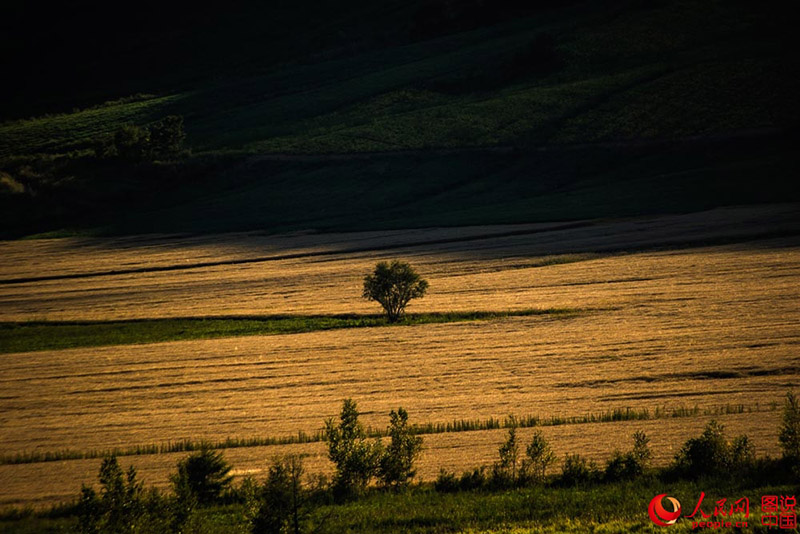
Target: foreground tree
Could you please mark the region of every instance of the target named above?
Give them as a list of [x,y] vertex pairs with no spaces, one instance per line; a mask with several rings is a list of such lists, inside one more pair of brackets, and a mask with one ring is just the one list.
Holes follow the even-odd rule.
[[92,488],[83,485],[78,504],[78,523],[77,530],[82,534],[103,534],[108,533],[121,534],[137,532],[144,525],[146,508],[143,484],[137,478],[135,469],[131,466],[125,474],[114,455],[104,459],[100,468],[99,477],[101,488],[99,497]]
[[379,469],[379,477],[385,486],[400,487],[407,485],[416,474],[414,464],[421,450],[422,438],[413,434],[408,424],[408,413],[401,406],[396,412],[392,409],[390,416],[389,436],[391,440],[380,460]]
[[540,484],[545,482],[547,469],[556,461],[555,455],[541,431],[538,430],[534,432],[531,442],[526,449],[526,457],[522,460],[521,476],[530,482]]
[[407,263],[395,260],[390,263],[380,261],[376,266],[374,272],[364,278],[363,291],[362,297],[371,301],[377,301],[384,309],[390,322],[396,322],[402,318],[405,308],[411,299],[423,297],[428,289],[428,282],[420,277],[418,273]]
[[225,460],[220,452],[215,451],[207,447],[203,447],[202,449],[179,462],[177,466],[178,470],[171,478],[176,495],[189,498],[201,506],[212,504],[220,498],[224,490],[228,488],[233,477],[229,475],[231,467]]
[[517,421],[513,416],[509,418],[510,426],[506,440],[500,447],[498,451],[499,455],[499,461],[493,466],[493,478],[494,482],[502,486],[507,486],[514,485],[517,481],[517,471],[519,452],[519,445],[517,439]]
[[328,445],[328,453],[331,460],[335,465],[335,471],[333,488],[336,495],[340,497],[345,497],[361,493],[376,473],[382,452],[380,441],[368,440],[363,426],[358,420],[358,410],[355,402],[347,398],[343,403],[339,424],[335,423],[332,418],[327,420],[324,435]]
[[268,476],[260,492],[256,513],[252,521],[251,534],[269,534],[279,532],[290,532],[294,534],[300,534],[302,530],[302,524],[308,514],[308,491],[303,487],[302,482],[304,470],[300,456],[289,456],[276,459],[269,468]]

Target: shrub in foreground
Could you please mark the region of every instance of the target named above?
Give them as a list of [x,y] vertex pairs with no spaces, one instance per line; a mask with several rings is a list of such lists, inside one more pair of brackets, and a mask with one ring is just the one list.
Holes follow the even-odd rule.
[[422,445],[422,438],[413,434],[408,424],[408,413],[401,406],[396,413],[393,409],[390,413],[390,425],[388,431],[390,438],[390,443],[385,449],[380,459],[378,469],[379,478],[385,486],[399,487],[406,486],[416,474],[415,462],[419,455]]
[[145,493],[143,483],[137,479],[136,471],[132,466],[124,473],[115,456],[103,459],[99,472],[100,492],[99,496],[91,487],[83,486],[77,506],[78,521],[77,530],[80,534],[123,534],[141,532],[167,532],[171,514],[171,510],[155,490]]
[[119,127],[111,136],[100,141],[94,152],[103,159],[117,159],[127,162],[135,163],[178,158],[183,152],[183,145],[185,136],[183,117],[175,115],[170,115],[159,120],[146,127],[129,124],[125,124]]
[[194,499],[198,505],[203,506],[209,505],[219,501],[224,491],[229,488],[233,477],[229,474],[231,467],[224,458],[221,452],[215,451],[205,445],[200,451],[192,454],[177,464],[177,473],[172,475],[171,479],[176,495]]
[[547,469],[556,461],[556,457],[541,431],[538,430],[534,432],[531,442],[527,447],[525,457],[522,462],[521,471],[521,476],[526,483],[541,484],[545,482]]
[[652,457],[652,453],[649,447],[649,439],[644,432],[638,431],[633,434],[634,445],[631,451],[624,453],[617,451],[613,454],[612,458],[607,462],[603,478],[607,481],[632,480],[642,476],[647,468]]
[[751,469],[755,461],[755,449],[748,437],[744,435],[740,436],[729,442],[725,434],[724,426],[712,419],[707,425],[700,436],[687,440],[675,457],[672,469],[680,476],[688,478],[696,478],[702,476],[718,476],[725,473],[740,473],[745,470]]
[[170,115],[165,117],[154,123],[149,128],[149,139],[150,157],[157,160],[174,158],[180,155],[183,149],[183,144],[186,137],[184,129],[184,121],[182,116],[174,115]]
[[781,447],[783,459],[798,478],[800,478],[800,399],[791,391],[786,394],[779,434],[779,442]]
[[549,445],[541,431],[535,431],[530,442],[525,450],[525,454],[521,456],[517,436],[517,421],[512,417],[509,421],[510,426],[506,440],[499,449],[499,461],[493,466],[492,475],[492,484],[497,487],[506,487],[523,486],[535,484],[543,484],[546,480],[547,469],[555,462],[555,455]]
[[562,472],[557,481],[561,486],[572,486],[593,483],[600,479],[600,472],[594,461],[589,461],[584,457],[578,454],[565,455],[565,458],[562,467]]
[[492,471],[492,484],[499,487],[507,487],[515,485],[518,480],[518,475],[517,470],[518,466],[519,448],[516,432],[517,428],[516,420],[512,417],[510,420],[510,426],[506,440],[500,447],[498,451],[499,455],[499,461],[494,464]]
[[336,495],[341,498],[362,493],[370,481],[377,472],[378,464],[382,454],[382,447],[380,441],[368,439],[363,426],[358,420],[359,413],[355,402],[347,398],[343,403],[338,425],[331,419],[327,420],[324,432],[324,436],[328,446],[328,456],[335,466],[333,488]]
[[434,488],[437,492],[446,493],[452,493],[458,491],[459,487],[459,482],[455,474],[443,468],[441,468],[437,477],[434,483]]
[[297,534],[303,531],[303,527],[310,510],[308,506],[308,492],[302,481],[304,471],[302,460],[298,455],[275,459],[270,467],[267,478],[255,497],[254,516],[251,523],[251,534],[268,534],[284,532],[291,532]]

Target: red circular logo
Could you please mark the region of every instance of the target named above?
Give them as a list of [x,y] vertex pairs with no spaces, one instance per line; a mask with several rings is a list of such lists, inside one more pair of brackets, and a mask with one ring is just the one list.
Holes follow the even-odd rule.
[[[681,513],[681,507],[679,501],[672,497],[666,497],[666,494],[661,494],[654,497],[650,502],[648,510],[650,517],[654,524],[661,526],[667,526],[675,524]],[[673,510],[672,512],[666,510],[662,503],[664,496],[671,503]]]

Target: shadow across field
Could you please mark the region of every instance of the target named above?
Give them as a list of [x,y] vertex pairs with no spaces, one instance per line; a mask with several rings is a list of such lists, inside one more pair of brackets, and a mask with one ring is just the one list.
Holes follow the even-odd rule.
[[0,354],[99,346],[151,343],[171,341],[241,336],[290,334],[335,329],[412,325],[498,319],[508,317],[544,315],[559,318],[570,318],[584,311],[570,308],[551,308],[500,312],[488,311],[408,314],[399,322],[391,323],[382,315],[339,314],[335,315],[275,315],[122,320],[124,321],[50,321],[0,322]]
[[404,242],[381,245],[373,244],[366,246],[340,248],[319,251],[286,253],[260,257],[211,261],[144,267],[114,269],[103,271],[0,279],[0,285],[71,279],[76,279],[158,272],[179,271],[212,267],[238,265],[295,259],[300,259],[367,252],[389,251],[400,249],[476,241],[534,234],[544,232],[573,229],[590,226],[594,223],[587,221],[576,222],[532,229],[509,230],[498,232],[438,239],[430,239],[419,242]]
[[599,387],[614,386],[618,384],[639,382],[652,383],[667,380],[720,380],[767,376],[786,376],[800,372],[800,367],[792,365],[775,368],[764,368],[753,366],[727,370],[716,370],[680,372],[646,375],[639,375],[621,378],[607,379],[597,379],[580,382],[564,382],[555,384],[555,387],[569,388],[578,387]]

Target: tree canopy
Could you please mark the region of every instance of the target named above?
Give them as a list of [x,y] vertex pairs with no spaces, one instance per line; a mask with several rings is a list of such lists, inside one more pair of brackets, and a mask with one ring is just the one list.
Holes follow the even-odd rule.
[[411,299],[423,297],[427,291],[429,285],[408,263],[397,260],[390,262],[379,262],[372,273],[364,278],[363,292],[362,296],[366,299],[372,301],[377,301],[384,309],[390,322],[395,322],[401,319],[405,311],[405,308]]

